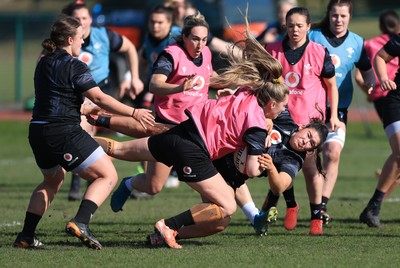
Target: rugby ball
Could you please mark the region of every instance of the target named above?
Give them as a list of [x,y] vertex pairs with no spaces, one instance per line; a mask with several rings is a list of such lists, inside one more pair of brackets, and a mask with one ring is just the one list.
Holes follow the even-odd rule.
[[242,174],[246,174],[246,170],[247,152],[247,147],[244,147],[234,153],[234,164],[238,171],[242,173]]

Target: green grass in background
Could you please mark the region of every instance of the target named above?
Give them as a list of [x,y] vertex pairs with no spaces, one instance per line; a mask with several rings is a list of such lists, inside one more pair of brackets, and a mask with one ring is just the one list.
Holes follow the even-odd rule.
[[[390,151],[386,138],[379,124],[371,124],[372,136],[367,138],[362,124],[350,122],[346,144],[342,157],[339,179],[329,206],[329,211],[334,219],[330,226],[324,228],[324,237],[310,237],[308,233],[310,214],[303,176],[300,172],[295,182],[295,192],[300,205],[299,226],[290,233],[283,228],[283,219],[285,212],[283,198],[278,205],[279,216],[277,223],[270,228],[269,236],[263,237],[256,237],[240,209],[235,213],[228,229],[221,233],[209,237],[180,241],[184,249],[178,250],[164,248],[154,249],[146,246],[145,236],[153,230],[153,224],[161,218],[172,216],[189,208],[199,201],[199,195],[182,183],[178,189],[165,189],[151,200],[128,200],[122,212],[113,213],[109,206],[109,199],[100,207],[92,220],[91,228],[105,247],[103,251],[97,252],[81,246],[77,239],[66,235],[64,231],[65,224],[77,211],[80,202],[67,202],[67,195],[70,179],[68,174],[64,184],[48,212],[44,216],[37,230],[38,237],[47,245],[47,250],[35,251],[15,249],[11,247],[17,233],[21,230],[27,204],[32,190],[42,179],[35,164],[27,139],[27,122],[0,122],[0,168],[1,172],[0,189],[0,258],[2,267],[189,267],[383,267],[398,267],[398,246],[400,242],[400,222],[399,205],[400,193],[398,189],[383,206],[382,215],[383,228],[375,229],[358,223],[358,216],[368,201],[376,186],[375,169],[380,168]],[[248,182],[256,204],[261,205],[266,193],[267,181],[263,179],[254,179]],[[118,170],[120,179],[131,174],[135,164],[121,161],[113,161]]]

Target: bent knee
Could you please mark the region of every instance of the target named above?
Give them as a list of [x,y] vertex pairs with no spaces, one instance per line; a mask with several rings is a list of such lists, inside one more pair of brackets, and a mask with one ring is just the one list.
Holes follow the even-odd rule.
[[326,160],[327,161],[335,162],[339,162],[341,153],[341,151],[337,150],[326,150],[328,151],[324,151],[324,157]]
[[151,181],[150,184],[148,184],[146,188],[147,188],[147,193],[151,195],[155,195],[159,193],[163,189],[164,183],[164,182]]
[[44,181],[42,184],[43,187],[48,190],[54,193],[54,195],[58,192],[61,187],[63,183],[63,181],[58,182]]
[[235,202],[230,202],[229,204],[225,205],[222,209],[224,213],[224,218],[229,217],[230,217],[236,212],[237,208],[237,203]]
[[151,187],[147,190],[149,191],[145,191],[150,195],[155,195],[159,193],[160,191],[161,193],[162,187],[154,186]]
[[144,184],[146,194],[147,193],[151,195],[155,195],[159,193],[162,190],[167,179],[167,176],[162,176],[152,175],[146,174],[146,177],[142,177],[140,178]]

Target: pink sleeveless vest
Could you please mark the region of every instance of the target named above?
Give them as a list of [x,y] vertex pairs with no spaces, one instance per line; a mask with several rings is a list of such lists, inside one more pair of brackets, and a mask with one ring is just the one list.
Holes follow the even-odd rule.
[[160,96],[155,96],[154,101],[154,105],[157,115],[163,119],[177,123],[180,123],[188,118],[184,112],[186,108],[198,103],[206,101],[208,98],[208,87],[210,78],[213,72],[211,61],[212,56],[208,47],[204,47],[202,51],[203,61],[201,66],[197,67],[184,49],[176,44],[172,44],[165,49],[168,53],[172,55],[174,60],[174,70],[168,78],[166,82],[172,84],[182,84],[186,76],[196,73],[197,74],[194,80],[200,82],[200,85],[184,92]]
[[289,64],[285,57],[282,44],[282,41],[280,41],[266,46],[266,50],[273,56],[281,62],[283,68],[283,72],[282,76],[286,85],[289,87],[290,91],[288,106],[288,108],[295,123],[299,125],[307,125],[312,117],[321,117],[320,113],[316,110],[315,105],[317,105],[322,110],[325,118],[326,100],[326,90],[322,81],[321,72],[324,64],[325,48],[317,43],[310,41],[306,48],[304,53],[300,61],[293,65]]
[[243,139],[245,132],[250,128],[256,127],[265,130],[266,126],[265,117],[263,108],[259,106],[256,97],[250,93],[252,89],[246,88],[242,88],[234,96],[228,96],[215,100],[210,100],[206,102],[198,104],[188,109],[209,152],[212,160],[220,158],[241,148],[246,145]]

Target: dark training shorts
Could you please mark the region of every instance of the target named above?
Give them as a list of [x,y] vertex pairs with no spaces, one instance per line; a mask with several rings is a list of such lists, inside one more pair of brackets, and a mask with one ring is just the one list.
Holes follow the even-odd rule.
[[91,136],[78,125],[68,125],[57,123],[53,123],[41,124],[31,123],[29,127],[29,141],[38,166],[43,170],[46,170],[54,168],[59,165],[63,167],[67,171],[72,171],[78,173],[82,171],[104,155],[104,151],[100,150],[101,148]]
[[148,141],[149,150],[156,160],[163,163],[168,166],[174,166],[180,181],[191,182],[195,182],[204,180],[214,176],[218,173],[207,153],[197,144],[192,140],[186,130],[180,125],[175,127],[164,133],[150,137]]
[[386,97],[382,98],[381,105],[385,108],[381,109],[382,113],[382,119],[384,127],[385,128],[390,125],[396,122],[400,121],[400,89],[396,89],[398,90],[390,91]]
[[215,166],[226,182],[235,190],[245,183],[248,178],[249,180],[249,178],[246,174],[242,174],[236,167],[234,161],[234,153],[231,153],[219,159],[213,161],[214,166]]
[[[338,108],[338,117],[339,121],[343,122],[346,126],[347,125],[348,117],[348,109],[344,108],[340,108],[339,110]],[[328,123],[329,123],[331,116],[331,112],[329,107],[327,107],[326,113],[326,117],[325,122]]]
[[374,100],[373,103],[376,111],[381,121],[382,121],[383,117],[383,113],[386,108],[384,104],[384,97],[381,97],[381,98]]

